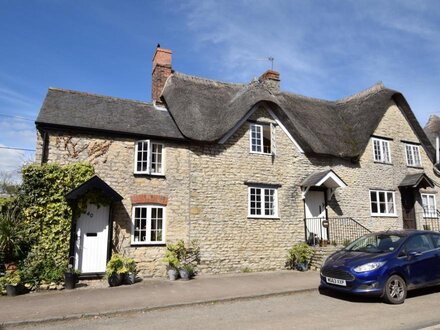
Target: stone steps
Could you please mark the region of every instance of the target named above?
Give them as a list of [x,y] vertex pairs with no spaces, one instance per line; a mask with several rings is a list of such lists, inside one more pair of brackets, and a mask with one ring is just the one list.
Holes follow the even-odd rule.
[[328,256],[337,251],[343,248],[343,246],[339,246],[327,245],[329,246],[322,247],[318,246],[314,248],[315,252],[311,259],[310,265],[310,269],[316,271],[320,270],[323,263]]

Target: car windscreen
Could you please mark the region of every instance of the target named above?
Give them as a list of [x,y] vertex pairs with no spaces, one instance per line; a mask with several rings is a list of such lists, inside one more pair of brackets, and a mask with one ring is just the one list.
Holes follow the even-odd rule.
[[349,244],[344,250],[349,251],[355,251],[373,253],[380,253],[391,252],[397,249],[402,243],[405,237],[400,235],[392,234],[368,234],[370,235],[365,235]]

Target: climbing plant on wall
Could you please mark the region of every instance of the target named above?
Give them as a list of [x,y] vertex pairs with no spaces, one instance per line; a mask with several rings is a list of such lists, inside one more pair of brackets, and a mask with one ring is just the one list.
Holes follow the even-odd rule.
[[72,211],[65,199],[66,194],[93,176],[94,172],[92,165],[85,163],[76,163],[63,166],[57,164],[29,165],[22,170],[22,184],[19,195],[20,203],[22,210],[24,224],[31,243],[31,248],[30,252],[22,264],[23,274],[26,280],[38,283],[42,281],[49,282],[58,282],[62,280],[64,272],[67,268],[68,260],[70,234],[72,215]]

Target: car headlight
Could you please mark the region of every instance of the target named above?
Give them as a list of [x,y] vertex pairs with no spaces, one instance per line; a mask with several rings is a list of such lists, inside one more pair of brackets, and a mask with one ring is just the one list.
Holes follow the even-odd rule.
[[354,271],[360,273],[374,270],[379,268],[385,264],[385,262],[373,262],[365,264],[356,267],[355,266]]

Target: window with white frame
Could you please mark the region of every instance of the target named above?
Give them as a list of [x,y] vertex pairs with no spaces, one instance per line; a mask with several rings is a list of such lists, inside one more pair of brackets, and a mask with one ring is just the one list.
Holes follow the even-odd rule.
[[420,167],[421,165],[420,149],[419,145],[410,144],[406,144],[405,146],[406,154],[407,165],[410,166],[415,166]]
[[155,143],[148,140],[136,141],[135,152],[135,162],[134,173],[139,174],[143,174],[160,175],[164,174],[163,153],[164,148],[163,144]]
[[163,206],[149,205],[138,205],[133,207],[133,212],[132,217],[133,221],[132,240],[132,244],[160,244],[165,243],[165,209]]
[[424,212],[424,217],[437,217],[436,200],[435,194],[427,194],[423,193],[422,195],[421,193],[422,200],[422,204]]
[[250,124],[250,149],[252,153],[275,154],[276,145],[275,140],[275,132],[273,124]]
[[395,201],[395,193],[392,191],[370,190],[370,195],[371,215],[376,216],[396,216]]
[[249,209],[248,213],[249,217],[278,217],[277,200],[277,189],[273,188],[257,187],[249,187]]
[[373,149],[374,161],[378,162],[387,163],[391,163],[390,144],[388,140],[381,139],[377,138],[373,138]]

